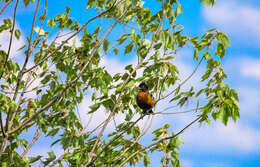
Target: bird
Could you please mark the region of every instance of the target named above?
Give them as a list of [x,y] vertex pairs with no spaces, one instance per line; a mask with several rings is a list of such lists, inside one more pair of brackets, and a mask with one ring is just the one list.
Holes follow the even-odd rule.
[[139,89],[139,91],[136,97],[136,101],[138,106],[143,110],[143,114],[149,114],[153,113],[152,109],[153,107],[153,103],[152,96],[149,92],[148,90],[148,86],[143,82],[138,85],[140,86],[134,86]]

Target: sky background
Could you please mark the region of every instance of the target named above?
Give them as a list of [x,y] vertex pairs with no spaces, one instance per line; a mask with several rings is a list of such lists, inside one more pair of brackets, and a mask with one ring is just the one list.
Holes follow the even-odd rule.
[[[260,4],[259,0],[217,0],[217,4],[214,7],[206,8],[198,1],[183,0],[179,2],[183,5],[183,14],[178,17],[177,23],[184,25],[183,33],[189,36],[201,35],[207,30],[215,27],[219,30],[224,32],[228,35],[231,45],[226,52],[226,56],[222,62],[223,67],[229,77],[225,80],[230,86],[238,91],[240,99],[240,109],[241,119],[235,123],[231,120],[226,127],[219,121],[213,122],[209,125],[203,124],[202,125],[196,124],[182,134],[184,145],[181,146],[180,155],[180,159],[183,167],[257,167],[260,163],[260,57]],[[86,2],[67,0],[66,1],[58,0],[54,1],[48,1],[48,17],[53,17],[58,13],[65,12],[65,6],[71,6],[71,16],[78,19],[81,24],[96,13],[84,13]],[[141,141],[146,145],[150,144],[152,136],[150,132],[167,123],[171,123],[171,129],[176,132],[195,118],[195,114],[187,113],[189,114],[166,116],[156,116],[153,120],[153,124],[146,137]],[[192,60],[193,51],[191,47],[186,47],[177,54],[174,64],[175,63],[179,68],[184,78],[191,73],[195,65]],[[131,63],[136,64],[137,60],[132,56],[118,56],[109,55],[101,62],[110,72],[115,73],[124,69],[124,66]],[[31,27],[32,16],[35,6],[31,5],[26,9],[22,4],[18,8],[16,27],[22,28],[22,34],[29,34]],[[39,153],[46,155],[50,148],[45,146],[53,140],[47,140],[43,135],[28,155],[35,155]],[[91,104],[90,98],[86,96],[79,108],[82,115],[83,122],[89,119],[86,115],[88,105]],[[25,35],[19,41],[15,40],[15,45],[12,49],[12,55],[20,62],[20,53],[15,51],[26,42]],[[202,65],[198,72],[186,86],[195,84],[199,87],[198,81],[204,70]],[[2,32],[0,39],[1,48],[7,50],[8,35]],[[7,16],[12,16],[12,9],[15,4],[11,4],[0,17],[0,21]],[[158,3],[154,1],[145,2],[144,7],[149,7],[152,11],[158,9]],[[160,160],[156,153],[152,156],[151,165],[153,167],[159,166]],[[95,118],[101,121],[107,116],[102,112],[95,114]],[[52,148],[57,155],[62,152],[57,145]],[[159,110],[165,107],[165,102],[158,105]],[[112,123],[108,128],[107,133],[113,129]],[[89,29],[93,29],[95,23],[89,25]],[[90,128],[94,128],[97,123],[90,126]],[[79,39],[76,38],[77,44],[80,44]],[[117,121],[124,116],[118,116]],[[141,127],[146,120],[140,123]],[[121,26],[117,28],[121,31]],[[184,107],[190,108],[188,105]],[[54,32],[51,37],[55,34]]]

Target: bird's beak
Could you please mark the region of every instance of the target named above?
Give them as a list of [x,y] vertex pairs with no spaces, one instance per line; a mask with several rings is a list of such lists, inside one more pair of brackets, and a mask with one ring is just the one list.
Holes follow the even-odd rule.
[[135,85],[134,88],[137,89],[142,89],[140,87]]

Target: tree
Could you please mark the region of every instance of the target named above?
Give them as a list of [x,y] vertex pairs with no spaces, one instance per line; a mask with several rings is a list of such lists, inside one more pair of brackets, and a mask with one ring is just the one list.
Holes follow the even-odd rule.
[[[225,55],[225,48],[230,45],[227,36],[215,28],[207,31],[203,36],[189,37],[183,34],[183,26],[174,23],[182,11],[182,5],[176,0],[157,0],[161,8],[154,12],[147,8],[143,8],[142,0],[116,0],[112,1],[96,0],[87,1],[86,13],[95,11],[96,15],[81,25],[75,18],[70,18],[70,8],[66,6],[66,12],[58,14],[53,18],[48,18],[47,0],[42,3],[38,0],[23,0],[24,5],[34,4],[35,9],[30,32],[25,45],[18,50],[23,51],[21,65],[9,54],[15,38],[19,39],[22,34],[16,26],[16,10],[22,3],[17,0],[2,0],[3,6],[0,15],[9,4],[15,4],[13,10],[13,17],[4,19],[0,27],[0,33],[9,33],[8,51],[1,50],[0,65],[0,117],[1,133],[0,162],[1,166],[29,166],[38,162],[46,166],[64,165],[73,166],[123,166],[128,163],[132,166],[142,162],[147,167],[150,162],[150,153],[156,152],[162,152],[162,166],[180,166],[178,155],[178,150],[182,141],[179,135],[196,122],[210,122],[211,117],[215,120],[219,119],[226,125],[230,117],[235,121],[239,118],[238,95],[236,91],[225,84],[224,80],[227,76],[221,66],[221,60]],[[178,132],[169,132],[169,123],[153,131],[154,137],[152,142],[144,147],[140,141],[147,131],[142,131],[137,123],[145,117],[154,117],[159,114],[170,113],[156,108],[157,104],[162,101],[177,106],[182,114],[182,106],[192,100],[189,106],[195,106],[187,112],[197,112],[197,118]],[[89,129],[83,125],[77,112],[77,105],[81,103],[86,93],[91,94],[93,104],[89,108],[89,116],[103,107],[108,114],[107,119],[95,129]],[[57,155],[53,152],[48,153],[49,157],[45,158],[40,155],[33,157],[26,157],[27,153],[42,133],[48,136],[55,136],[56,140],[51,145],[61,144],[65,154]],[[184,80],[179,79],[181,75],[173,61],[175,53],[184,48],[188,44],[194,49],[193,61],[197,62],[197,66],[191,74]],[[130,64],[125,67],[125,71],[113,75],[99,63],[107,54],[134,55],[138,58],[138,64]],[[154,113],[150,115],[143,115],[137,106],[135,100],[137,92],[133,87],[142,81],[148,83],[150,92],[154,95]],[[202,63],[206,63],[206,70],[201,78],[202,88],[195,90],[192,85],[189,90],[182,89],[183,85],[192,77]],[[124,114],[125,120],[114,129],[112,133],[104,137],[104,132],[109,124],[117,114]],[[69,41],[77,35],[80,35],[81,45],[70,44]],[[27,132],[36,132],[32,139],[24,138],[23,135]],[[215,0],[199,0],[204,2],[207,7],[215,4]],[[57,44],[58,39],[64,36],[60,33],[66,31],[66,39]],[[89,31],[89,23],[95,23],[96,27],[94,31]],[[120,33],[114,33],[113,38],[109,36],[110,32],[122,30]],[[57,31],[55,39],[50,39],[50,34]],[[34,92],[36,96],[29,97],[28,92]],[[39,85],[31,86],[34,81],[39,81]],[[40,15],[38,10],[44,8],[44,12]],[[143,70],[141,77],[136,74]],[[107,26],[101,23],[108,22]],[[135,120],[133,116],[139,116]],[[32,66],[28,65],[31,60]],[[21,148],[25,150],[20,152]]]

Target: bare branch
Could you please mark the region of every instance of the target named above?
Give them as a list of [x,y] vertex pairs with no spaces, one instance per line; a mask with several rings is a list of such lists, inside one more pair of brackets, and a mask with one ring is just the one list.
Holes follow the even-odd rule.
[[[121,153],[119,157],[118,155],[118,157],[113,160],[116,161],[122,158],[125,153],[137,143],[140,139],[140,138],[144,136],[150,128],[152,124],[152,122],[154,118],[153,116],[151,120],[151,121],[147,128],[145,130],[145,126],[142,133],[138,136],[134,142]],[[148,118],[145,124],[146,125],[148,120],[150,119]]]
[[0,16],[2,13],[10,3],[12,0],[8,0],[10,1],[7,1],[5,5],[4,5],[0,11]]
[[185,84],[196,72],[201,63],[204,58],[204,55],[200,60],[199,62],[193,71],[184,81],[179,84],[180,85],[168,94],[161,98],[156,101],[156,103],[159,101],[164,99],[168,97],[175,92],[178,88],[179,87]]
[[29,122],[30,122],[37,116],[41,113],[45,111],[46,110],[59,99],[60,99],[63,94],[64,94],[66,90],[72,86],[80,77],[88,66],[89,65],[97,50],[100,46],[108,34],[109,34],[113,27],[111,27],[110,31],[108,31],[106,35],[103,38],[96,46],[92,51],[90,55],[91,55],[88,61],[81,70],[78,74],[72,81],[67,84],[66,83],[66,87],[48,103],[41,108],[40,108],[38,112],[34,113],[31,117],[26,120],[19,126],[14,129],[13,129],[7,134],[11,134],[16,132],[21,129],[25,128]]
[[70,151],[69,150],[70,149],[65,150],[63,154],[58,157],[60,158],[58,158],[54,161],[53,162],[53,163],[48,166],[50,167],[54,167],[58,162],[62,160],[65,155],[66,154]]
[[[18,78],[15,91],[13,98],[14,101],[17,97],[20,84],[24,73],[23,72],[28,62],[30,54],[31,41],[32,39],[33,30],[35,23],[36,17],[40,3],[40,0],[38,0],[37,5],[35,10],[34,15],[31,31],[30,39],[25,61],[21,70],[18,75]],[[12,110],[9,110],[7,114],[6,123],[6,128],[7,134],[9,129],[12,125],[12,123],[15,113],[13,113],[14,115],[12,116]],[[21,100],[21,97],[19,101],[18,103],[18,107]],[[22,98],[23,94],[22,92],[21,96]],[[11,117],[11,119],[9,122],[9,118]],[[23,92],[25,91],[25,90],[24,88]],[[17,2],[18,4],[18,1]]]
[[162,112],[164,111],[160,112],[152,113],[154,115],[160,114],[165,115],[172,115],[176,114],[189,113],[190,112],[199,110],[203,108],[204,107],[200,107],[200,108],[191,109],[183,111],[175,112]]
[[137,154],[151,148],[155,146],[159,143],[163,142],[163,141],[171,139],[176,137],[180,135],[181,134],[193,124],[199,120],[202,116],[201,114],[199,117],[198,117],[186,126],[184,128],[174,135],[169,137],[162,138],[162,139],[148,146],[144,147],[144,148],[137,151],[130,156],[121,164],[120,165],[119,167],[121,167],[125,165],[129,160]]
[[116,1],[115,1],[111,7],[105,11],[95,16],[90,19],[77,31],[61,43],[60,46],[59,46],[51,53],[49,54],[51,55],[46,55],[43,59],[33,66],[26,70],[25,71],[24,73],[26,73],[30,71],[38,66],[46,60],[51,57],[66,43],[71,39],[77,35],[79,33],[92,21],[98,18],[99,17],[100,17],[111,10],[115,7]]
[[[111,118],[112,118],[114,114],[114,110],[116,109],[117,105],[114,105],[114,106],[104,125],[92,149],[91,154],[92,156],[93,151],[100,139],[100,138],[102,135]],[[144,59],[142,59],[137,65],[133,71],[131,72],[122,85],[123,85],[123,87],[125,86],[130,78],[136,71],[136,70],[140,68],[143,63]],[[160,29],[161,29],[164,19],[164,17],[163,17],[160,23],[160,24],[154,34],[156,35],[158,34]],[[150,47],[146,53],[144,57],[146,57],[146,55],[148,55],[153,48],[154,44],[154,41],[153,41]],[[94,162],[97,158],[99,156],[96,156],[93,162],[93,160],[89,161],[91,162],[86,166],[91,166]],[[119,101],[120,97],[121,99],[122,93],[123,92],[122,90],[118,97],[116,101]],[[98,155],[100,156],[101,154],[99,153]],[[106,148],[108,146],[107,144]]]
[[145,115],[143,115],[139,117],[133,124],[123,131],[112,140],[105,145],[102,149],[97,155],[93,160],[92,158],[92,160],[87,166],[87,167],[91,167],[95,161],[96,161],[99,156],[100,158],[100,156],[109,145],[110,145],[116,140],[120,137],[127,131],[132,128],[135,124],[141,120]]
[[21,157],[24,157],[28,152],[31,148],[32,146],[38,139],[42,133],[42,130],[39,131],[37,130],[34,135],[33,139],[29,145],[21,155]]
[[[46,18],[47,10],[47,0],[45,0],[44,15],[43,13],[44,17],[42,20],[39,31],[38,30],[37,36],[35,40],[36,41],[38,40],[40,36],[40,33],[42,29],[43,24]],[[36,44],[33,45],[31,50],[30,52],[31,54],[37,45],[37,42],[34,43]]]
[[[11,34],[10,38],[8,51],[3,67],[3,71],[0,76],[0,81],[5,71],[5,68],[7,64],[9,57],[12,44],[13,34],[14,34],[14,30],[16,19],[16,12],[19,0],[17,0],[16,3],[14,10],[13,21],[12,29],[11,30]],[[4,126],[3,128],[2,112],[0,112],[0,118],[1,130],[4,138],[1,145],[0,151],[0,155],[1,155],[6,143],[8,137],[5,133]],[[6,120],[6,131],[8,131],[8,125],[7,127],[8,120]],[[7,115],[7,119],[8,117],[10,115]]]
[[18,76],[18,79],[15,92],[13,99],[14,100],[16,99],[18,90],[20,85],[20,83],[24,74],[24,71],[28,62],[31,52],[31,45],[33,33],[35,23],[36,19],[36,16],[39,8],[40,2],[40,0],[38,0],[37,3],[37,4],[34,14],[31,30],[29,42],[27,51],[25,60],[22,68]]
[[0,121],[1,131],[4,138],[6,137],[5,130],[4,129],[2,115],[2,111],[0,111]]
[[7,64],[10,54],[10,52],[12,44],[13,37],[14,31],[16,20],[16,12],[19,0],[17,0],[16,3],[14,10],[13,20],[13,24],[11,29],[10,31],[11,35],[10,36],[9,45],[6,58],[4,63],[3,68],[4,69],[0,76],[0,80],[1,79],[5,71],[5,68]]

